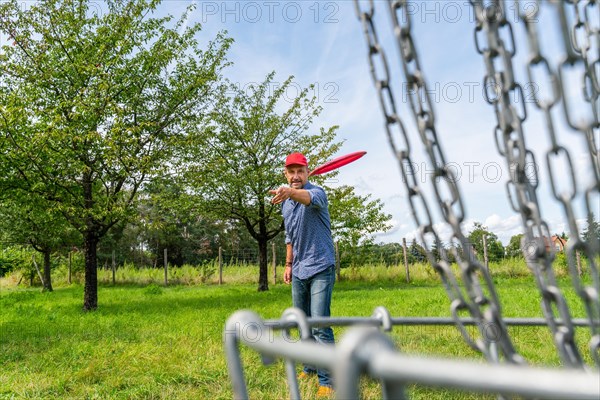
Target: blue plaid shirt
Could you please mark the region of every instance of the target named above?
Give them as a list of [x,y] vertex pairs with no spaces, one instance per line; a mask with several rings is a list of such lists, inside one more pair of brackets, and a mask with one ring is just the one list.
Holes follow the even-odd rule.
[[303,189],[307,190],[311,199],[310,204],[306,206],[291,199],[285,200],[282,204],[282,213],[285,225],[285,236],[286,244],[292,243],[293,256],[292,274],[300,279],[307,279],[324,270],[335,263],[335,257],[334,246],[332,238],[327,196],[322,188],[307,182]]

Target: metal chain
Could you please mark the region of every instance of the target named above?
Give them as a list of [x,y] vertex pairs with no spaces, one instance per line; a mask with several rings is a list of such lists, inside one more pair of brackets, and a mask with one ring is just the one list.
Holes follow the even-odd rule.
[[[553,142],[553,146],[547,153],[548,165],[553,193],[556,199],[562,204],[569,226],[571,238],[568,245],[568,259],[570,273],[577,293],[583,301],[590,323],[591,332],[590,351],[596,364],[600,367],[600,280],[596,260],[600,251],[600,246],[592,240],[584,241],[580,234],[571,203],[577,192],[574,172],[572,168],[571,158],[567,150]],[[590,57],[591,43],[596,42],[596,54],[600,45],[600,28],[591,26],[589,16],[593,7],[598,14],[598,5],[595,0],[585,2],[574,0],[571,4],[575,18],[572,27],[568,29],[566,8],[568,4],[564,2],[555,3],[558,9],[559,21],[564,32],[563,36],[566,55],[560,66],[561,70],[566,67],[581,64],[585,65],[583,95],[584,100],[591,104],[593,119],[579,124],[574,124],[569,111],[568,98],[565,94],[566,81],[560,73],[557,79],[559,91],[563,98],[565,116],[571,127],[584,134],[594,174],[594,180],[585,192],[586,198],[587,214],[598,211],[590,199],[593,194],[600,192],[600,168],[597,145],[594,138],[599,127],[598,118],[598,75],[594,67],[600,63],[600,57],[592,61]],[[572,178],[572,193],[556,193],[555,177],[551,165],[552,157],[563,153],[567,158]],[[586,286],[581,280],[577,267],[575,252],[582,252],[588,260],[589,271],[592,277],[592,284]],[[582,27],[585,31],[586,43],[579,43],[578,32]],[[579,4],[584,4],[582,14]]]
[[[558,10],[559,22],[561,27],[565,56],[559,68],[559,76],[560,88],[563,95],[563,104],[564,114],[569,126],[585,135],[596,183],[600,181],[600,157],[598,153],[599,145],[596,138],[600,133],[599,115],[599,95],[600,89],[598,72],[596,68],[600,66],[600,58],[598,54],[600,46],[600,27],[592,27],[589,15],[593,15],[593,8],[598,15],[598,4],[596,0],[589,0],[584,2],[577,0],[552,0]],[[564,76],[564,71],[568,68],[575,68],[579,66],[583,70],[582,95],[584,100],[590,104],[592,117],[589,121],[575,121],[572,116],[573,112],[570,108],[571,102],[568,96],[564,96],[568,83]],[[568,7],[572,7],[575,18],[571,26],[568,22]],[[585,42],[580,44],[577,33],[582,27],[585,31]],[[595,61],[590,56],[590,50],[597,52]],[[583,13],[579,8],[579,4],[585,4]]]
[[[564,364],[571,367],[583,367],[583,362],[575,341],[575,332],[567,302],[559,288],[552,266],[554,251],[546,242],[551,237],[547,223],[542,219],[537,194],[538,178],[536,168],[528,169],[528,165],[537,166],[532,151],[526,146],[522,124],[527,116],[524,100],[521,87],[515,79],[512,60],[516,50],[512,26],[506,18],[503,0],[495,0],[486,7],[482,0],[470,0],[477,19],[475,31],[476,45],[483,56],[487,74],[483,83],[493,83],[496,95],[488,100],[494,107],[497,123],[494,133],[502,135],[501,142],[496,135],[496,144],[503,143],[498,149],[505,158],[512,177],[509,186],[509,196],[513,201],[513,206],[521,215],[524,231],[522,247],[527,264],[534,274],[536,282],[542,296],[542,308],[560,356]],[[564,204],[569,204],[566,209],[568,214],[571,210],[570,202],[575,195],[576,185],[570,156],[566,149],[557,143],[551,111],[560,98],[556,77],[539,47],[539,40],[533,21],[537,14],[533,13],[524,17],[530,48],[530,56],[527,68],[531,81],[533,67],[542,65],[552,85],[552,96],[544,101],[536,96],[535,105],[544,112],[548,131],[552,145],[547,154],[548,165],[552,179],[552,185],[556,198]],[[557,193],[552,171],[552,157],[563,154],[570,168],[572,193]],[[483,50],[478,41],[478,33],[484,31],[487,47]],[[519,114],[516,105],[510,100],[515,98],[523,102],[523,112]],[[508,33],[511,44],[508,50],[501,33],[503,29]],[[494,62],[499,56],[501,63]]]
[[[600,11],[597,0],[572,0],[571,5],[575,19],[570,31],[571,37],[571,42],[574,52],[580,56],[584,63],[585,67],[583,91],[584,98],[586,102],[590,103],[594,117],[594,123],[598,125],[598,104],[600,88],[598,72],[594,67],[600,63],[600,58],[592,59],[593,54],[589,54],[595,50],[597,54],[600,46],[600,26],[592,26],[591,15],[597,15]],[[578,38],[583,35],[584,41],[581,44]],[[582,35],[577,34],[582,28],[584,31]],[[582,4],[583,12],[578,5]]]
[[[359,2],[355,0],[357,15],[363,25],[367,45],[372,78],[377,89],[386,123],[386,130],[390,145],[399,163],[413,218],[418,228],[430,262],[441,278],[451,302],[451,310],[456,325],[468,344],[485,355],[488,360],[497,362],[499,349],[508,362],[521,364],[525,361],[515,350],[501,315],[501,308],[496,291],[489,273],[473,255],[470,244],[459,226],[464,219],[464,207],[453,171],[447,165],[435,128],[435,116],[411,32],[411,23],[406,1],[389,1],[389,8],[394,24],[394,30],[400,51],[406,82],[410,90],[410,106],[422,141],[434,170],[433,185],[437,201],[446,222],[453,228],[453,239],[460,243],[464,257],[457,257],[461,269],[466,296],[462,292],[445,253],[441,252],[441,260],[437,260],[428,244],[429,238],[441,248],[441,240],[433,225],[430,208],[421,188],[418,183],[411,158],[410,142],[403,124],[398,115],[390,85],[388,63],[383,49],[379,42],[373,19],[375,11],[374,2],[370,0],[368,10],[362,11]],[[461,321],[460,314],[466,310],[478,323],[480,337],[474,339]],[[394,126],[400,130],[403,146],[399,147],[392,133]],[[384,68],[384,78],[378,77],[376,67],[378,60]],[[442,198],[442,184],[447,185],[450,193],[450,198]],[[478,274],[483,276],[488,295],[483,290]]]
[[[356,12],[363,25],[368,47],[372,78],[375,83],[384,115],[389,143],[399,162],[413,218],[417,226],[429,260],[441,277],[451,302],[451,309],[457,326],[468,343],[491,360],[497,360],[497,349],[485,330],[491,324],[500,331],[500,348],[508,361],[519,363],[524,362],[512,346],[502,319],[498,298],[489,274],[470,252],[470,245],[460,227],[465,215],[463,202],[452,170],[448,168],[436,131],[435,115],[411,31],[411,21],[406,0],[388,1],[409,96],[409,105],[422,142],[434,171],[432,182],[436,199],[445,220],[453,229],[452,240],[459,243],[463,254],[456,254],[461,270],[466,297],[461,290],[444,251],[439,262],[428,247],[431,240],[441,248],[441,242],[433,224],[429,205],[416,179],[411,158],[410,141],[403,123],[398,114],[390,85],[388,62],[378,38],[374,21],[374,2],[370,0],[368,10],[362,12],[359,1],[355,0]],[[585,134],[595,180],[585,193],[588,213],[593,212],[594,204],[590,198],[600,190],[598,147],[595,137],[598,131],[598,60],[590,57],[590,43],[599,43],[599,28],[591,26],[590,17],[598,5],[597,0],[569,0],[574,9],[575,21],[572,27],[568,25],[564,2],[558,1],[561,26],[567,55],[556,73],[540,49],[540,39],[535,22],[539,11],[539,1],[531,14],[518,13],[524,22],[529,46],[529,58],[526,66],[530,84],[535,82],[534,69],[541,69],[550,91],[549,97],[542,99],[534,92],[535,106],[543,112],[551,146],[545,154],[553,195],[561,204],[568,221],[571,237],[568,248],[570,272],[577,292],[584,302],[592,332],[590,348],[595,361],[599,364],[600,335],[598,323],[600,315],[598,270],[595,263],[599,246],[581,240],[572,204],[577,192],[576,177],[570,152],[558,142],[553,114],[555,105],[563,98],[564,111],[569,125]],[[513,27],[506,18],[504,0],[493,0],[485,7],[483,0],[470,0],[476,18],[475,37],[476,50],[483,56],[486,69],[484,81],[486,101],[494,107],[496,117],[495,138],[498,150],[506,161],[512,177],[507,184],[510,205],[521,215],[525,233],[522,246],[527,263],[542,294],[542,308],[562,360],[569,367],[583,367],[583,361],[575,343],[574,328],[568,305],[557,283],[552,264],[555,254],[546,242],[550,236],[548,225],[542,218],[537,197],[538,178],[534,153],[526,146],[522,124],[528,118],[523,89],[515,79],[513,60],[516,50]],[[566,82],[563,78],[563,68],[577,64],[585,65],[583,92],[584,98],[592,107],[593,121],[575,123],[564,95]],[[575,251],[583,252],[588,259],[593,285],[585,286],[578,275],[573,255]],[[480,338],[474,339],[460,323],[459,313],[465,310],[480,323]],[[570,190],[558,192],[556,164],[560,158],[566,163]],[[393,132],[399,129],[402,146],[398,146]],[[585,42],[580,40],[577,31],[585,28]],[[385,74],[380,78],[376,66],[379,61]],[[487,289],[486,294],[476,274],[481,274]],[[444,184],[447,188],[448,198],[442,196]],[[520,0],[513,0],[518,8]]]
[[[570,240],[567,248],[569,269],[576,291],[583,301],[589,318],[592,335],[590,346],[591,353],[596,363],[600,366],[600,358],[598,354],[600,343],[600,328],[594,321],[600,321],[600,304],[598,300],[598,272],[595,262],[595,256],[592,244],[582,241],[572,204],[577,192],[576,177],[570,153],[566,148],[558,143],[552,111],[552,107],[558,103],[562,97],[561,84],[555,71],[542,53],[540,46],[540,38],[537,32],[539,8],[539,0],[529,14],[520,13],[519,18],[524,21],[529,47],[529,56],[527,66],[529,84],[533,84],[538,89],[533,94],[535,106],[542,111],[545,118],[547,132],[550,138],[551,146],[546,153],[547,166],[553,195],[562,206],[569,228]],[[585,286],[580,278],[574,253],[578,251],[584,253],[589,260],[590,272],[593,278],[594,286]],[[563,158],[567,171],[561,175],[570,178],[570,191],[558,192],[557,171],[553,166],[558,158]],[[551,87],[551,96],[546,99],[540,99],[537,94],[544,85],[541,81],[535,81],[533,70],[537,67],[541,67],[546,76],[546,81]],[[589,46],[581,47],[577,46],[577,41],[574,37],[568,44],[573,44],[573,53],[584,53]],[[571,32],[575,35],[576,26],[584,26],[578,17]],[[521,10],[518,0],[514,2],[517,10]],[[597,190],[597,180],[591,189]]]

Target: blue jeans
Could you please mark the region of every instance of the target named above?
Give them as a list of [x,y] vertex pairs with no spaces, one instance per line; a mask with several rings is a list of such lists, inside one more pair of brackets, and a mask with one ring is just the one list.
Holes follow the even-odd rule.
[[[307,279],[300,279],[292,275],[292,297],[294,306],[303,310],[308,317],[329,317],[332,293],[335,280],[335,270],[333,265],[326,269]],[[334,335],[331,327],[321,327],[319,328],[312,328],[312,336],[316,342],[326,344],[334,344]],[[329,371],[321,369],[316,370],[312,366],[305,365],[303,370],[307,373],[317,373],[319,380],[319,385],[332,387],[332,379]]]

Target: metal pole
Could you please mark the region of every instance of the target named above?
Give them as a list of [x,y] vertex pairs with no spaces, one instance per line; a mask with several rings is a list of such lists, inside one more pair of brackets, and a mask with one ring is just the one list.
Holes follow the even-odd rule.
[[[378,327],[384,328],[387,323],[386,318],[374,316],[370,317],[315,317],[307,318],[306,325],[310,328],[329,326],[343,326],[360,325]],[[457,321],[452,317],[390,317],[389,323],[393,326],[449,326],[456,325]],[[546,318],[504,318],[504,323],[509,326],[534,326],[543,327],[547,326]],[[284,329],[296,327],[297,323],[290,323],[289,321],[275,320],[265,320],[265,325],[274,329]],[[589,319],[581,318],[576,318],[571,320],[572,325],[578,327],[589,327],[591,323]],[[464,325],[477,326],[480,322],[470,317],[460,318],[460,323]],[[557,325],[564,325],[564,321],[557,319]]]
[[410,382],[435,387],[452,388],[482,393],[499,393],[520,396],[527,398],[560,399],[598,399],[600,395],[597,373],[580,370],[556,369],[518,366],[507,364],[487,364],[468,361],[427,358],[403,354],[387,349],[381,349],[371,353],[367,368],[368,373],[371,377],[399,383]]

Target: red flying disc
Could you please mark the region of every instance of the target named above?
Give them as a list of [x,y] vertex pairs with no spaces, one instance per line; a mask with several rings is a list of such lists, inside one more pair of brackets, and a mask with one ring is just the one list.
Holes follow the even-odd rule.
[[360,158],[366,154],[366,151],[358,151],[356,152],[350,153],[333,159],[317,167],[310,172],[309,176],[315,175],[319,175],[336,169],[348,164]]

